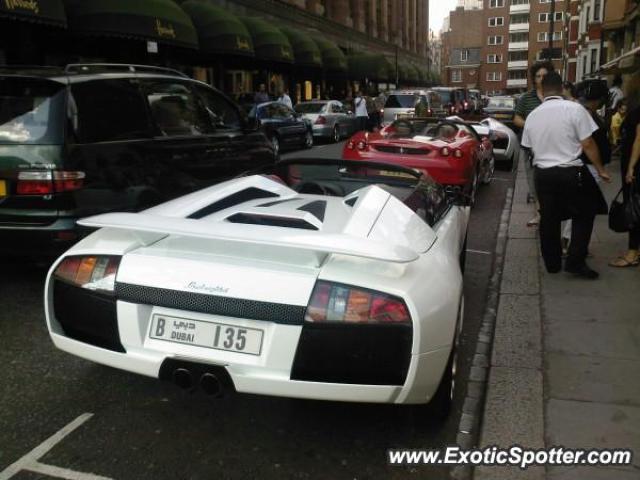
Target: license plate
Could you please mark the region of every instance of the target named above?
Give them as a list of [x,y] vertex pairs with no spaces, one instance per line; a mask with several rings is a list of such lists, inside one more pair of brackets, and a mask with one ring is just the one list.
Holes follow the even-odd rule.
[[496,114],[495,117],[498,118],[511,118],[511,115],[509,114]]
[[261,348],[264,331],[260,329],[249,328],[220,323],[188,319],[162,315],[153,315],[148,338],[159,340],[214,349],[260,356]]
[[5,180],[0,180],[0,197],[3,197],[7,195],[7,191],[6,182]]
[[400,177],[405,178],[415,178],[415,177],[407,173],[395,171],[391,171],[380,170],[377,175],[384,176]]

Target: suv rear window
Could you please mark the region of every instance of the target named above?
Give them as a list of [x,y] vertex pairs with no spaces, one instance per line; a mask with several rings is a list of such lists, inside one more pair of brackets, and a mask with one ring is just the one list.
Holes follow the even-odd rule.
[[0,78],[0,144],[58,145],[63,143],[64,133],[64,108],[65,86],[61,83],[40,79],[12,77]]
[[109,79],[88,81],[75,84],[71,87],[72,95],[69,108],[76,140],[80,143],[88,143],[114,141],[142,139],[151,137],[151,130],[145,102],[136,84],[131,79]]
[[412,108],[416,105],[417,96],[412,94],[391,94],[387,99],[384,108]]
[[436,93],[440,96],[442,104],[448,104],[452,103],[452,98],[451,91],[447,90],[435,90]]

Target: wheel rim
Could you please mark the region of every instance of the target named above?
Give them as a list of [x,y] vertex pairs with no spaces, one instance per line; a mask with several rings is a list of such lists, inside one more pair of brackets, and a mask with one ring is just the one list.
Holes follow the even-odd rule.
[[272,146],[276,155],[279,153],[279,141],[277,137],[275,136],[271,139]]
[[334,142],[339,142],[340,140],[340,136],[339,127],[337,126],[334,127],[333,136]]
[[307,132],[305,141],[305,145],[309,148],[313,146],[313,137],[311,133],[312,132]]

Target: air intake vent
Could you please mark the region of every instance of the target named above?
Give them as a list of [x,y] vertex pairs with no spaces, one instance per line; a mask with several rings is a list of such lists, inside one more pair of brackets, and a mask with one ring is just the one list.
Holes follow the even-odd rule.
[[199,219],[233,206],[249,201],[264,198],[268,198],[279,197],[279,195],[268,191],[252,187],[251,187],[230,195],[219,200],[189,215],[188,218],[193,219]]
[[270,226],[293,228],[309,230],[317,230],[319,229],[315,226],[302,219],[262,215],[245,213],[238,213],[227,218],[228,222],[235,223]]
[[315,201],[304,205],[298,208],[298,210],[303,211],[309,212],[321,221],[325,220],[324,219],[327,202],[322,200],[318,200],[320,201]]
[[352,207],[354,206],[358,199],[358,197],[352,197],[352,198],[345,200],[344,203]]

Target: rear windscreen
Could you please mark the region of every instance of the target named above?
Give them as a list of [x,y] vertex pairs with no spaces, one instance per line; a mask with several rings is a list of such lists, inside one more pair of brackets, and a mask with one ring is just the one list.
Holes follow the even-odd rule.
[[413,108],[415,105],[418,98],[416,95],[410,94],[405,94],[397,95],[393,94],[388,97],[386,102],[384,108]]
[[513,109],[515,108],[515,100],[511,98],[490,98],[489,100],[488,107],[494,108]]
[[59,83],[41,79],[13,77],[0,78],[0,144],[15,144],[48,145],[59,144],[63,143],[64,125],[65,86]]
[[326,104],[322,103],[300,103],[295,106],[295,111],[302,114],[310,114],[319,113],[322,111]]
[[442,104],[447,104],[452,103],[452,92],[450,91],[436,90],[437,94],[440,96]]

